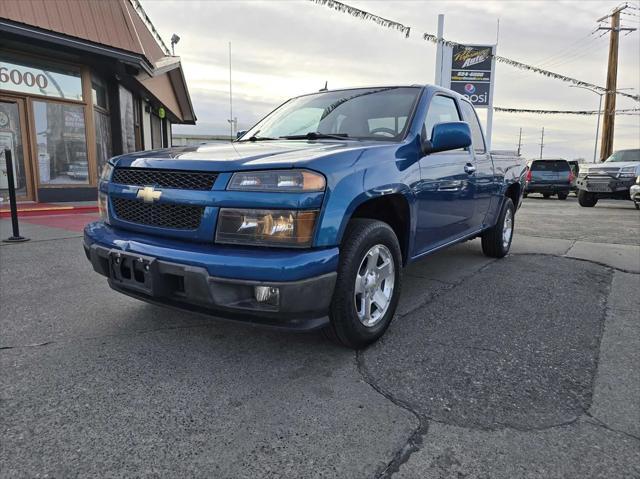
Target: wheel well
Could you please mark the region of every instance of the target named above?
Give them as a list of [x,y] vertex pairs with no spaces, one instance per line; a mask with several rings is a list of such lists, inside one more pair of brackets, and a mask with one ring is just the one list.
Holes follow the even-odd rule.
[[519,183],[514,183],[508,187],[505,193],[505,196],[510,198],[513,202],[515,208],[517,209],[520,198],[521,187]]
[[351,218],[362,218],[375,219],[387,223],[394,231],[398,239],[402,254],[404,263],[406,263],[408,256],[408,250],[410,219],[409,205],[405,197],[400,194],[392,194],[369,200],[359,205],[353,213]]

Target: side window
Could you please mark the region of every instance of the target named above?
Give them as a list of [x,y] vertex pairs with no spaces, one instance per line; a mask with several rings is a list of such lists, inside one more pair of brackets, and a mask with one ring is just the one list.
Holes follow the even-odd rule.
[[445,122],[460,121],[460,117],[455,102],[452,98],[440,95],[437,95],[432,98],[425,120],[424,127],[426,136],[430,141],[434,124]]
[[469,123],[472,136],[472,144],[475,152],[481,154],[486,153],[486,148],[483,135],[480,124],[475,111],[472,106],[472,105],[465,101],[460,101],[462,112],[465,120]]

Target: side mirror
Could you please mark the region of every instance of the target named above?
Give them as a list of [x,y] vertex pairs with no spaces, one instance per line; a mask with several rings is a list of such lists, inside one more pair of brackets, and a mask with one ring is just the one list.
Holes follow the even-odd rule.
[[471,132],[468,122],[457,121],[459,122],[445,122],[434,125],[430,141],[426,140],[423,143],[423,154],[425,155],[433,153],[452,150],[469,147],[471,144]]
[[248,130],[239,130],[241,131],[237,131],[236,135],[236,139],[239,139],[246,134]]

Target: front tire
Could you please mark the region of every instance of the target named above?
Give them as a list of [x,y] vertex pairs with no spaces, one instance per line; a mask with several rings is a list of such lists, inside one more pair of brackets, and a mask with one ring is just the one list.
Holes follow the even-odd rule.
[[597,196],[593,193],[588,192],[583,190],[579,190],[578,195],[578,199],[580,206],[585,207],[593,207],[597,204],[598,200]]
[[568,196],[568,193],[558,193],[558,199],[561,200],[566,200]]
[[497,258],[503,258],[509,251],[513,237],[515,208],[513,202],[510,198],[505,198],[504,203],[497,222],[495,226],[483,233],[481,237],[481,241],[483,253],[487,256]]
[[552,194],[546,193],[544,193],[543,196],[545,199],[549,199],[551,195]]
[[342,242],[336,285],[330,309],[330,324],[325,332],[328,337],[349,348],[360,349],[374,342],[382,336],[393,319],[400,295],[402,276],[402,257],[397,237],[389,225],[380,221],[368,219],[353,219],[348,226]]

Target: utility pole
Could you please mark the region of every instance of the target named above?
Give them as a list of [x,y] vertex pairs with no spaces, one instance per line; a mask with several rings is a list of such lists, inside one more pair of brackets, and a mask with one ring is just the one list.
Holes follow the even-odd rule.
[[541,160],[543,156],[544,140],[544,127],[542,127],[541,139],[540,148],[540,158]]
[[600,18],[596,21],[601,22],[610,17],[610,27],[599,27],[598,30],[608,30],[610,33],[610,38],[606,90],[603,127],[600,154],[600,161],[603,161],[611,155],[613,151],[613,146],[615,115],[616,99],[619,39],[619,31],[632,31],[637,30],[634,28],[620,27],[620,13],[628,7],[628,3],[622,6],[617,8],[610,14]]
[[519,133],[519,137],[517,151],[517,156],[519,157],[521,154],[521,150],[522,142],[521,144],[522,136],[522,128],[520,128]]

